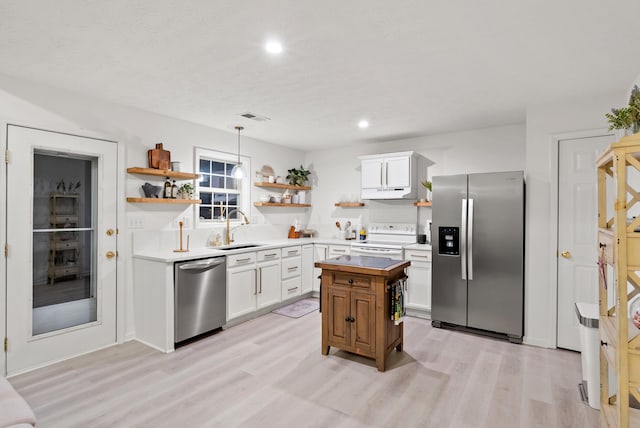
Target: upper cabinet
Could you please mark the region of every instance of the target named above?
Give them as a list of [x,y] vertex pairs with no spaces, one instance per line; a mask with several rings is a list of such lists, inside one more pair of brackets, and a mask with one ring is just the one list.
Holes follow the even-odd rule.
[[362,199],[409,199],[416,198],[417,194],[416,183],[417,185],[417,161],[418,155],[412,151],[404,152],[375,155],[360,156],[361,164],[361,177]]

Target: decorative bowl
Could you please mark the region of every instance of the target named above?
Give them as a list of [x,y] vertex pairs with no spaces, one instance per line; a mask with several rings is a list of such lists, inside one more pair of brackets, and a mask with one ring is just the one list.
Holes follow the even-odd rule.
[[145,184],[141,186],[145,195],[145,197],[150,198],[158,198],[163,188],[162,186],[156,186],[151,184],[147,182],[145,182]]
[[271,202],[276,203],[281,203],[282,201],[282,197],[280,196],[272,196],[271,198]]
[[261,195],[259,198],[260,202],[269,202],[271,198],[271,196],[267,195]]

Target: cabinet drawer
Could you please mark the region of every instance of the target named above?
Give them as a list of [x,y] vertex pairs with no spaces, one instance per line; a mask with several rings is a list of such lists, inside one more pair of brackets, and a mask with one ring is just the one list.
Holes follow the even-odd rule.
[[257,252],[257,262],[264,261],[276,260],[280,259],[280,253],[281,255],[280,249],[272,249],[270,250],[262,250]]
[[283,281],[282,282],[282,300],[285,300],[289,298],[301,295],[301,277],[293,278]]
[[55,250],[57,251],[74,249],[78,249],[79,247],[79,242],[77,241],[57,241],[55,244]]
[[424,251],[406,250],[405,253],[405,259],[412,261],[423,262],[432,262],[432,253],[429,251]]
[[244,253],[232,255],[227,256],[227,268],[238,266],[253,264],[256,262],[256,252],[250,252],[248,253]]
[[296,257],[301,255],[301,246],[297,245],[299,246],[295,246],[285,247],[281,249],[282,258],[292,257]]
[[282,279],[290,278],[295,277],[299,277],[301,274],[301,257],[296,258],[282,259]]
[[346,255],[350,254],[350,248],[349,246],[339,245],[329,245],[329,257],[331,258],[343,255]]
[[338,285],[354,287],[365,288],[371,288],[371,278],[367,276],[360,275],[347,273],[334,273],[333,284]]
[[79,274],[79,267],[75,266],[71,267],[54,267],[54,268],[50,270],[50,275],[54,275],[57,277],[61,277],[71,275],[75,275]]

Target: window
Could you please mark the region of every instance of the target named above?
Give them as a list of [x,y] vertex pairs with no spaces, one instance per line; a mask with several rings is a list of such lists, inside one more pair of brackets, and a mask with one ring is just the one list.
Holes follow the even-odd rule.
[[[210,150],[197,148],[195,152],[195,163],[200,179],[196,184],[198,196],[202,201],[198,208],[198,224],[206,224],[226,220],[227,213],[231,212],[230,221],[240,221],[241,217],[237,210],[244,211],[248,216],[249,200],[249,180],[249,176],[239,180],[232,177],[231,172],[237,161],[237,155]],[[250,169],[250,158],[241,156],[241,162],[248,176]]]

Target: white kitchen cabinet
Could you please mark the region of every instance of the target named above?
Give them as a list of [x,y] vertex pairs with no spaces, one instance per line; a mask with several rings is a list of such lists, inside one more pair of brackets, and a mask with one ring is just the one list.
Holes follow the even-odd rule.
[[377,189],[383,187],[383,178],[384,162],[382,158],[377,159],[366,159],[361,161],[361,187],[364,189]]
[[362,199],[390,199],[413,198],[417,196],[416,184],[417,184],[417,156],[413,151],[405,152],[360,156],[361,164],[361,177]]
[[299,245],[281,248],[282,261],[281,265],[282,291],[282,300],[284,300],[301,295],[301,286],[302,260],[301,256],[302,252],[302,247]]
[[301,258],[302,263],[301,282],[301,293],[304,294],[312,291],[313,287],[314,279],[314,244],[307,244],[302,246],[302,254]]
[[328,258],[332,258],[337,257],[343,255],[349,255],[350,253],[350,246],[348,245],[329,245],[328,248]]
[[257,251],[257,299],[256,304],[258,309],[272,305],[281,301],[281,273],[280,250],[277,249]]
[[[313,259],[314,263],[318,261],[323,261],[329,258],[328,245],[322,244],[314,244],[314,255]],[[320,292],[320,277],[322,269],[313,267],[313,292]]]
[[241,255],[241,260],[249,259],[251,261],[243,262],[239,265],[232,260],[232,257],[228,257],[227,262],[228,266],[235,266],[227,268],[227,321],[255,311],[257,302],[257,274],[255,260],[255,253],[246,253]]
[[431,251],[417,250],[405,250],[405,259],[410,261],[412,265],[407,268],[408,279],[407,283],[406,306],[408,314],[426,318],[430,318],[431,308],[431,285],[432,263],[432,256]]

